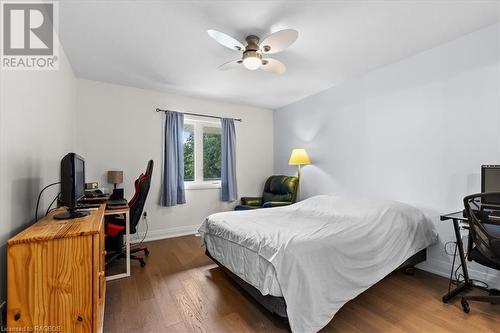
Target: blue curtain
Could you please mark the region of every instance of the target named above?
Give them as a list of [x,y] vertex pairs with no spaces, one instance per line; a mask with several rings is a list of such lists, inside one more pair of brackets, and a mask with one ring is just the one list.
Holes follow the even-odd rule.
[[222,132],[221,163],[221,201],[235,201],[237,198],[236,164],[236,139],[234,123],[233,119],[222,118],[221,122],[222,128]]
[[183,113],[169,111],[165,112],[164,147],[163,176],[162,197],[161,204],[167,207],[185,203],[184,174],[184,156],[183,137],[184,115]]

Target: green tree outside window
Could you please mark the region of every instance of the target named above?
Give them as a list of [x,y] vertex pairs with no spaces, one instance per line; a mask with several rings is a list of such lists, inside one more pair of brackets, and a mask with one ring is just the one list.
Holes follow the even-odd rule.
[[205,181],[216,180],[220,180],[221,176],[221,129],[218,127],[203,127],[203,178]]
[[194,167],[195,169],[194,160],[194,126],[189,124],[185,124],[184,127],[183,139],[184,141],[184,181],[194,181]]

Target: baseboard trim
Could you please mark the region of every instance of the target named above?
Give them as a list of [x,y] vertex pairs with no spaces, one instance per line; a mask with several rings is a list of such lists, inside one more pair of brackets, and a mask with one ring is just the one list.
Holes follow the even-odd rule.
[[[450,273],[452,268],[452,264],[448,262],[435,259],[436,258],[428,258],[426,261],[416,266],[416,267],[434,274],[448,278],[450,277]],[[499,275],[494,273],[492,274],[493,270],[486,269],[483,271],[471,268],[469,264],[468,269],[470,278],[486,282],[490,288],[500,288]],[[455,265],[455,270],[460,263],[458,256]]]
[[[151,241],[171,238],[189,235],[197,234],[200,225],[191,225],[189,226],[184,226],[152,230],[148,230],[147,234],[144,241]],[[144,236],[144,232],[138,231],[133,237],[131,241],[132,244],[140,242]]]

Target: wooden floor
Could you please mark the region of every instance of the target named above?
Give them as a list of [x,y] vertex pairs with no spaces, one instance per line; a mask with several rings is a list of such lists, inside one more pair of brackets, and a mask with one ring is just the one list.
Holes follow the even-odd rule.
[[[249,297],[204,255],[204,249],[200,247],[198,238],[190,236],[147,243],[152,254],[147,258],[147,267],[141,268],[137,262],[132,262],[132,277],[107,283],[106,309],[104,333],[141,332],[289,332],[289,327],[278,318],[268,313]],[[471,312],[467,315],[462,312],[458,298],[451,304],[443,304],[440,299],[447,289],[447,279],[418,270],[413,277],[399,272],[392,274],[344,306],[322,332],[500,332],[500,307],[483,303],[471,302]]]

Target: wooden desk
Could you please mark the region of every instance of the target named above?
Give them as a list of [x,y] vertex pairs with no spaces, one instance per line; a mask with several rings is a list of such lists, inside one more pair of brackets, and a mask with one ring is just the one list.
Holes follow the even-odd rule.
[[125,215],[125,223],[126,231],[124,236],[126,251],[126,273],[117,274],[109,276],[106,276],[106,281],[108,281],[126,277],[129,277],[131,273],[130,266],[130,226],[129,209],[128,205],[117,207],[112,209],[108,208],[105,210],[104,215],[108,215],[123,214]]
[[105,257],[104,244],[104,223],[105,205],[101,205],[98,210],[92,210],[88,216],[69,220],[56,220],[52,217],[63,210],[59,208],[10,239],[7,243],[7,324],[10,331],[35,331],[41,327],[46,327],[56,332],[102,332],[103,324],[105,293],[106,288],[104,274]]

